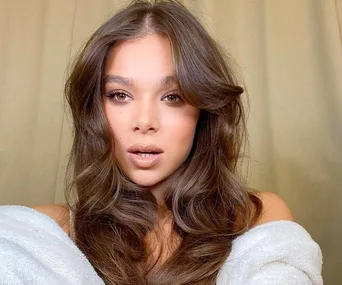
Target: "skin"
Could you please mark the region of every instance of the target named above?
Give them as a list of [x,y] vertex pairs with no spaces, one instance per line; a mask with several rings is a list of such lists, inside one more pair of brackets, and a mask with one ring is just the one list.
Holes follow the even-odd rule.
[[[115,144],[115,158],[124,173],[134,182],[142,186],[147,186],[156,197],[159,204],[162,204],[163,188],[163,181],[182,165],[188,156],[192,146],[199,114],[199,109],[183,101],[179,92],[177,84],[173,78],[174,74],[170,42],[166,37],[156,34],[136,39],[124,41],[111,49],[106,59],[105,68],[105,87],[103,100],[105,113],[112,130]],[[155,144],[163,150],[160,161],[154,166],[149,168],[137,167],[131,160],[127,149],[132,145],[137,143],[142,144]]]

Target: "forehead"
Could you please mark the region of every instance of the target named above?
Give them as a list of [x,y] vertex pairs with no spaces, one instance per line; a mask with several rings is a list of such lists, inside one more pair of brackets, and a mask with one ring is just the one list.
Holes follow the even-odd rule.
[[132,78],[133,80],[144,79],[154,79],[160,81],[161,77],[169,76],[173,75],[173,65],[170,41],[164,36],[155,34],[153,35],[148,35],[141,38],[123,41],[121,42],[110,50],[106,58],[105,69],[105,76],[119,76]]

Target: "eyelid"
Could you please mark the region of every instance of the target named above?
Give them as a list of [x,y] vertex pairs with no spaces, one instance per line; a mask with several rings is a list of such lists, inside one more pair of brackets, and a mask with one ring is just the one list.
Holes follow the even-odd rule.
[[127,100],[122,101],[118,100],[117,100],[113,97],[117,94],[123,94],[129,98],[129,99],[133,99],[132,98],[129,93],[125,92],[127,91],[119,90],[112,90],[110,91],[105,93],[105,96],[111,100],[114,100],[118,102],[127,102]]
[[178,97],[179,99],[179,101],[183,101],[183,99],[179,91],[177,90],[172,90],[174,91],[170,91],[170,92],[163,96],[162,100],[163,100],[169,96],[173,95],[174,96]]

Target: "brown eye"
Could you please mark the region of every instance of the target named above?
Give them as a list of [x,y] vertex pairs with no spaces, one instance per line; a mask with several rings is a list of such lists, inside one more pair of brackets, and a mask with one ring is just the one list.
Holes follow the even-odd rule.
[[166,96],[162,99],[164,100],[168,102],[174,103],[172,102],[178,102],[182,101],[181,97],[177,94],[171,94]]
[[107,97],[108,97],[112,100],[114,100],[120,102],[125,102],[129,100],[131,98],[128,95],[122,92],[114,91],[116,92],[112,92],[108,93]]

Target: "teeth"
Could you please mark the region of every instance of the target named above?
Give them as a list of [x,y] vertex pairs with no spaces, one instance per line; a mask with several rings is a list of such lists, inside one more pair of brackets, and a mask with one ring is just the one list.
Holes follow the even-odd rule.
[[144,157],[148,157],[154,155],[151,153],[137,153],[139,156]]

